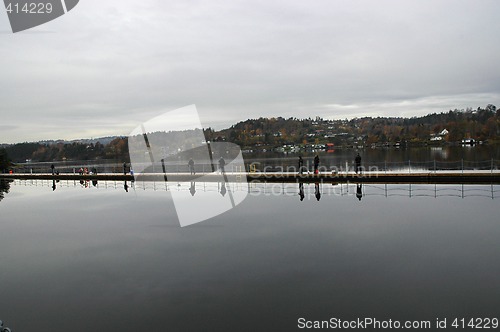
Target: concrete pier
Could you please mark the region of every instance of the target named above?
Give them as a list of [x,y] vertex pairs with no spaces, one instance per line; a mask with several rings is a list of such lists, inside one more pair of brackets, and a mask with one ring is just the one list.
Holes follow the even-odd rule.
[[[500,184],[500,171],[455,171],[451,172],[435,171],[409,173],[397,172],[368,172],[361,174],[356,174],[352,172],[310,174],[302,174],[286,172],[269,172],[243,173],[227,172],[228,182],[242,182],[245,177],[247,182],[292,183],[302,182],[307,183],[315,182],[336,183],[409,183],[444,184]],[[54,175],[48,174],[0,174],[0,179],[45,180],[71,180],[132,181],[151,181],[162,182],[166,180],[170,182],[221,182],[223,178],[220,174],[214,173],[198,174],[192,175],[188,173],[149,173],[136,176],[112,173],[93,175],[65,174]]]

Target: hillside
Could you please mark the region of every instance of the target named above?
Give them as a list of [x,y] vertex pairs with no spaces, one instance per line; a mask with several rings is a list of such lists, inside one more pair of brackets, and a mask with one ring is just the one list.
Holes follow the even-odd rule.
[[[318,117],[314,119],[282,118],[283,117],[250,119],[237,123],[229,128],[217,131],[207,127],[204,131],[206,139],[210,141],[228,141],[239,145],[246,151],[262,151],[292,149],[333,146],[338,147],[354,147],[381,146],[402,143],[406,145],[450,144],[459,142],[465,138],[494,143],[499,141],[500,133],[500,110],[491,104],[483,108],[460,110],[456,109],[437,114],[431,114],[421,117],[404,118],[386,117],[366,117],[347,120],[329,120]],[[89,160],[108,159],[128,161],[128,142],[126,137],[109,137],[101,139],[67,141],[51,141],[3,145],[11,161],[19,163],[27,161],[42,162],[69,160]]]

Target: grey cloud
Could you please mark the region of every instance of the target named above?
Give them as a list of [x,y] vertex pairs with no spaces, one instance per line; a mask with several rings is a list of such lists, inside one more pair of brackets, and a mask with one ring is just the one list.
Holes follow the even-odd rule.
[[[47,120],[56,126],[50,130],[41,129],[32,137],[47,138],[48,134],[62,137],[89,134],[78,123],[94,124],[96,135],[124,134],[151,115],[195,103],[204,122],[222,127],[248,117],[271,116],[290,116],[305,117],[319,115],[331,118],[359,116],[375,113],[379,115],[413,115],[459,108],[484,106],[488,103],[499,104],[500,81],[497,58],[500,51],[497,34],[500,29],[500,21],[494,16],[499,12],[500,3],[491,0],[478,3],[450,1],[313,1],[185,1],[181,2],[149,1],[109,1],[85,0],[61,18],[39,28],[57,32],[49,34],[0,35],[0,47],[2,54],[0,85],[1,110],[7,123],[27,127],[36,127],[31,121]],[[0,24],[9,24],[1,14]],[[23,140],[23,130],[14,139]]]

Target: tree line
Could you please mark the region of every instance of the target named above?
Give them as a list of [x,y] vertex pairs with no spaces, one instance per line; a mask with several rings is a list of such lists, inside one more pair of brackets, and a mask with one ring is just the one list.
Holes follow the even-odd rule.
[[110,160],[129,161],[128,146],[128,140],[124,137],[117,137],[107,144],[101,144],[100,142],[92,143],[81,143],[77,142],[67,143],[63,142],[53,143],[28,142],[9,145],[4,148],[6,154],[11,161],[15,163],[21,163],[29,161],[38,162],[65,161],[75,161],[98,160],[103,159]]
[[[500,135],[500,110],[490,104],[484,108],[453,110],[439,114],[435,113],[420,117],[405,118],[397,117],[365,117],[348,120],[328,120],[320,117],[303,119],[282,117],[250,119],[241,122],[219,131],[209,128],[203,129],[207,141],[228,141],[244,147],[266,147],[270,148],[289,144],[302,145],[324,143],[332,143],[336,146],[348,145],[367,146],[392,142],[421,143],[429,142],[430,138],[446,129],[447,134],[442,137],[442,142],[456,142],[468,137],[483,141],[498,142]],[[129,151],[127,137],[118,137],[106,144],[97,143],[62,142],[54,143],[28,142],[9,145],[0,150],[0,170],[8,167],[9,160],[15,163],[30,161],[34,162],[99,160],[100,159],[125,161],[129,163]]]

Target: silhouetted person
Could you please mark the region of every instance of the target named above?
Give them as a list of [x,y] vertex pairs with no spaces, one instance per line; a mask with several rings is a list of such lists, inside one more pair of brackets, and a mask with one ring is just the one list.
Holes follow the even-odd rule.
[[193,159],[191,157],[188,163],[190,171],[190,174],[193,174],[191,175],[195,174],[194,163]]
[[303,172],[303,160],[302,156],[299,156],[298,165],[299,174],[302,174]]
[[317,154],[314,158],[314,174],[318,174],[319,164],[320,162],[319,157]]
[[195,182],[191,182],[191,186],[189,190],[192,196],[194,196],[196,192],[195,186]]
[[51,170],[53,176],[55,173],[55,168],[54,164],[51,165]]
[[299,184],[299,193],[300,201],[303,201],[305,196],[304,191],[303,183],[301,181]]
[[319,183],[316,182],[315,185],[315,196],[318,202],[320,200],[321,196]]
[[222,182],[221,190],[220,192],[223,197],[224,197],[227,191],[225,184],[225,182]]
[[222,174],[223,173],[225,172],[225,169],[224,168],[226,163],[225,162],[224,158],[222,156],[219,160],[219,166]]
[[92,171],[93,175],[97,175],[97,170],[94,166],[92,169]]
[[127,193],[128,191],[128,187],[129,189],[127,182],[128,181],[124,181],[124,189]]
[[355,158],[355,170],[356,174],[359,172],[361,172],[361,157],[359,153],[358,153],[356,157]]
[[55,191],[57,187],[56,188],[56,183],[54,179],[53,182],[52,187],[53,191]]
[[361,200],[363,195],[362,192],[362,184],[357,184],[356,197],[357,197],[360,202]]
[[123,174],[126,175],[127,173],[127,164],[125,161],[123,164]]

